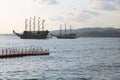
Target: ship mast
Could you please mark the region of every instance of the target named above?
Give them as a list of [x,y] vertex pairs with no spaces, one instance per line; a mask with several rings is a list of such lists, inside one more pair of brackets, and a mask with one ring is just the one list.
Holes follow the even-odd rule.
[[28,27],[27,23],[27,19],[25,19],[25,31],[27,31],[27,25]]
[[44,31],[44,24],[45,20],[43,20],[42,25],[42,31]]
[[40,31],[40,16],[38,19],[38,31]]
[[66,23],[65,25],[65,37],[66,35]]
[[62,35],[62,29],[61,31],[62,25],[60,23],[60,35]]
[[29,31],[31,31],[31,18],[30,16],[29,23]]
[[35,15],[34,17],[33,28],[35,32]]
[[72,34],[71,24],[70,27],[70,34]]

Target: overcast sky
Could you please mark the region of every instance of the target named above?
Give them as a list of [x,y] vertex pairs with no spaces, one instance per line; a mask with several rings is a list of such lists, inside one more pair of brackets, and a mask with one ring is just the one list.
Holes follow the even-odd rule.
[[73,29],[89,27],[112,27],[119,28],[120,26],[120,0],[0,0],[0,33],[12,33],[12,31],[13,29],[18,32],[22,32],[24,29],[25,18],[29,19],[30,17],[37,16],[41,17],[41,19],[45,19],[45,29],[52,30],[54,30],[59,29],[59,25],[62,24],[62,25],[67,24],[67,27],[68,29],[71,24]]

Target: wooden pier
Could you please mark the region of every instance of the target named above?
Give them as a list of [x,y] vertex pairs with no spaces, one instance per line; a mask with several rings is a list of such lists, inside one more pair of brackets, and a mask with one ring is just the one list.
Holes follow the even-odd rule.
[[34,56],[45,55],[49,55],[49,50],[47,49],[42,49],[41,47],[37,48],[33,47],[27,48],[28,47],[22,48],[13,47],[9,48],[4,48],[2,47],[0,51],[1,52],[0,57],[1,58],[12,58],[19,57],[30,56]]

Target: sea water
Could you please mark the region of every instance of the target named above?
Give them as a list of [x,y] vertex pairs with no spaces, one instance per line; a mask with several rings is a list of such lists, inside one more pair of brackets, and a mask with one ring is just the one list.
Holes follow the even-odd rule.
[[0,38],[0,48],[2,47],[6,48],[11,47],[23,47],[21,48],[33,46],[37,47],[41,47],[45,49],[49,49],[50,53],[50,55],[44,56],[34,56],[18,58],[14,58],[0,59],[0,79],[11,80],[120,80],[120,38],[102,38],[82,37],[75,39],[59,39],[55,38],[43,39],[21,39],[18,37],[14,35],[14,36],[5,35],[1,35]]

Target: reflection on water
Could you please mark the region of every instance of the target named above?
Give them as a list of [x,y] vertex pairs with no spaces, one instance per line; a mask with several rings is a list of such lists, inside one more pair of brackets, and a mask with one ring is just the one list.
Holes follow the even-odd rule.
[[5,59],[0,59],[0,79],[21,79],[40,80],[120,80],[120,39],[118,38],[88,38],[68,39],[56,39],[36,40],[29,40],[19,39],[18,37],[14,36],[0,36],[0,46],[3,47],[8,47],[15,46],[20,47],[31,46],[42,47],[50,50],[50,55],[48,56],[35,56],[19,58]]

